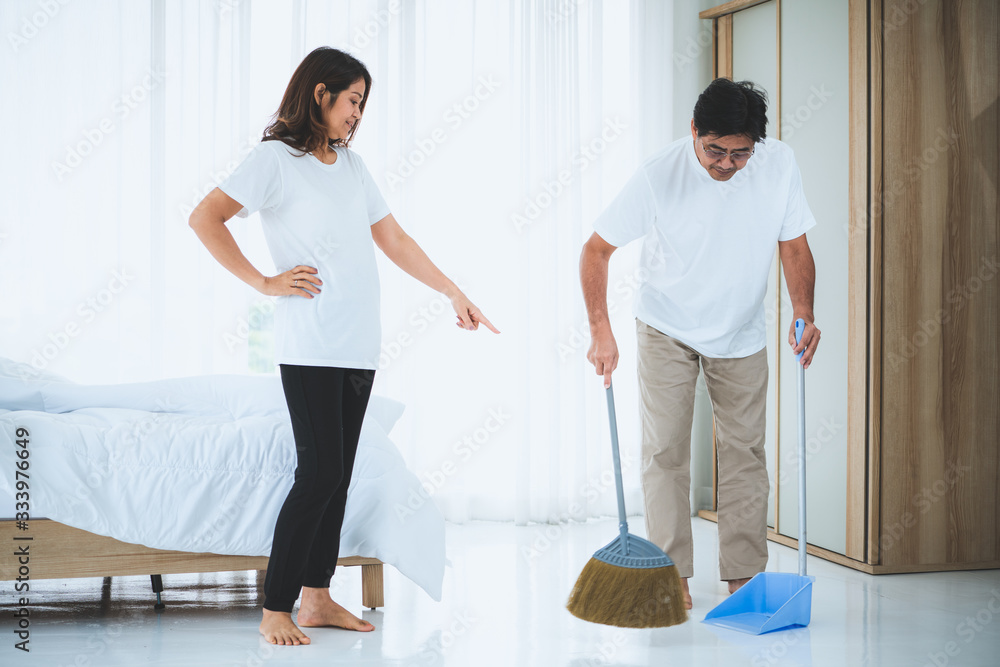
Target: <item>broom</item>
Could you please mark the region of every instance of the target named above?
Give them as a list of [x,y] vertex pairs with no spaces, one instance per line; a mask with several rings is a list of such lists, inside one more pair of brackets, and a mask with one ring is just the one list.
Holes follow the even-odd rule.
[[640,628],[665,627],[683,623],[687,618],[679,575],[673,561],[653,543],[629,533],[626,518],[613,391],[611,385],[606,390],[609,414],[618,505],[620,534],[610,543],[596,552],[581,573],[570,595],[567,608],[574,616],[590,622],[621,627]]

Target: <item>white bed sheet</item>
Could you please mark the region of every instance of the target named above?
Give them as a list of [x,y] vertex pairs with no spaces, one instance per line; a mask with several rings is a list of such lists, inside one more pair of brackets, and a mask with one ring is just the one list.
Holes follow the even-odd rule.
[[[79,385],[0,357],[0,466],[1,516],[12,516],[18,427],[29,431],[30,516],[45,517],[101,535],[154,548],[236,555],[268,555],[278,511],[293,482],[296,453],[279,377],[208,376],[119,385]],[[439,601],[445,562],[443,517],[431,499],[426,499],[418,478],[409,470],[388,434],[405,406],[389,399],[373,395],[364,423],[348,499],[341,541],[341,556],[367,556],[389,563]]]

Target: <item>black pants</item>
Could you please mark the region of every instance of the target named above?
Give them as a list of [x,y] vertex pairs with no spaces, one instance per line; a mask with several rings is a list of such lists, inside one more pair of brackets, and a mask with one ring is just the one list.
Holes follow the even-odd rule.
[[303,587],[328,588],[335,570],[348,491],[362,424],[371,391],[375,371],[326,367],[283,365],[279,366],[297,452],[297,464],[293,485],[278,515],[265,582],[265,609],[290,613]]

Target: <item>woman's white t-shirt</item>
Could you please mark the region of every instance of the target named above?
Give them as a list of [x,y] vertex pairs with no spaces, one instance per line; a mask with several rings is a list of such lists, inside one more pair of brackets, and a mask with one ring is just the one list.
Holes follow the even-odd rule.
[[336,163],[329,165],[278,140],[259,143],[219,188],[244,207],[237,215],[243,217],[260,210],[265,238],[278,273],[302,265],[314,267],[323,283],[312,299],[298,296],[278,296],[275,318],[275,363],[365,369],[376,369],[381,345],[379,281],[370,226],[391,212],[361,158],[351,150],[338,146]]
[[617,248],[639,238],[644,238],[640,268],[642,282],[633,308],[636,318],[707,356],[719,358],[743,358],[766,347],[764,300],[768,277],[777,242],[797,238],[816,224],[806,201],[799,172],[790,146],[771,138],[757,145],[747,165],[726,182],[715,181],[698,160],[691,136],[676,141],[647,161],[594,223],[595,232]]

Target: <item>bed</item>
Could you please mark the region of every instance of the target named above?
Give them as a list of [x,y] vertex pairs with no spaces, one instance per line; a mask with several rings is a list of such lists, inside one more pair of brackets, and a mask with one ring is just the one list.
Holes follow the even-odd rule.
[[[290,424],[277,376],[210,376],[118,385],[81,385],[0,357],[0,518],[0,540],[29,547],[31,579],[151,574],[155,591],[160,574],[266,569],[272,529],[281,504],[293,480],[295,457]],[[381,564],[390,564],[439,601],[444,569],[444,523],[441,515],[388,436],[404,407],[398,402],[373,395],[365,420],[349,494],[338,564],[362,567],[364,606],[382,607]],[[14,557],[0,558],[0,580],[15,579],[21,566]],[[17,524],[19,511],[27,511],[27,531]]]

